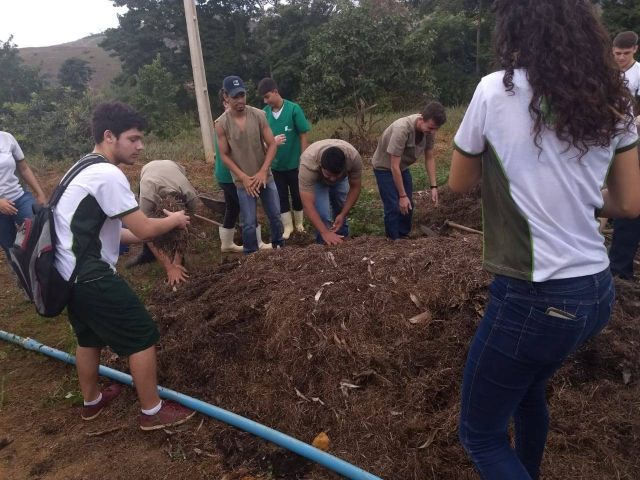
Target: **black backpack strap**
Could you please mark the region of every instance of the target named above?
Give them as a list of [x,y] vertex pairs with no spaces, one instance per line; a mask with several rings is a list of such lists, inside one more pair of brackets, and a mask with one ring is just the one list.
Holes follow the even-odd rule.
[[[66,189],[73,179],[83,170],[92,165],[106,162],[106,160],[103,156],[96,154],[88,154],[80,160],[65,174],[52,195],[49,205],[50,208],[55,207]],[[69,280],[71,283],[75,282],[79,268],[85,257],[91,244],[90,242],[78,258]],[[52,238],[56,238],[53,223],[51,224],[52,232]],[[95,241],[99,236],[100,230],[98,229],[93,238]]]
[[71,182],[81,171],[90,166],[99,163],[107,162],[103,156],[96,154],[88,154],[80,160],[64,175],[59,184],[54,191],[49,202],[49,207],[54,207],[59,201],[63,193]]

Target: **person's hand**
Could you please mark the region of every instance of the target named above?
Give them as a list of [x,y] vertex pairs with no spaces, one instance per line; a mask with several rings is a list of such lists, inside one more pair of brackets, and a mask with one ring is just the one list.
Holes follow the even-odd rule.
[[335,218],[332,226],[330,230],[333,232],[338,232],[343,225],[345,220],[345,216],[344,214],[340,214],[335,217]]
[[188,272],[184,266],[177,264],[172,263],[166,266],[167,277],[167,281],[170,286],[176,285],[182,282],[186,282],[189,277]]
[[262,170],[259,170],[253,177],[254,181],[256,184],[256,189],[259,191],[261,188],[266,187],[267,179],[267,172]]
[[399,198],[399,209],[401,214],[403,215],[407,215],[412,208],[411,203],[408,197],[404,196]]
[[36,203],[37,203],[44,206],[47,202],[47,199],[45,195],[44,194],[41,196],[36,196],[35,201],[36,199]]
[[1,198],[3,199],[0,199],[0,213],[4,214],[5,215],[13,216],[17,214],[18,212],[17,208],[15,206],[14,202],[9,200],[5,198]]
[[279,146],[285,143],[286,143],[286,135],[284,134],[279,134],[279,135],[274,136],[276,145]]
[[431,188],[431,199],[435,207],[436,206],[437,207],[439,203],[438,190],[437,188],[433,188],[432,190]]
[[332,231],[328,231],[321,234],[322,238],[327,245],[337,245],[343,242],[343,236],[339,235],[338,235]]
[[186,230],[190,222],[190,217],[185,214],[184,210],[174,212],[164,209],[163,211],[165,215],[173,220],[174,224],[174,228]]

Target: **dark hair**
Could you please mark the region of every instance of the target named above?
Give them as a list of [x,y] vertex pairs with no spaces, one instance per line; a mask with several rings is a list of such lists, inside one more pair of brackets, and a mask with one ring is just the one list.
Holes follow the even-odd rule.
[[121,102],[116,101],[99,104],[95,109],[92,118],[92,132],[96,144],[100,144],[104,139],[104,132],[107,130],[111,131],[117,138],[124,132],[130,129],[135,128],[144,131],[147,127],[147,123],[144,117],[130,106]]
[[267,94],[267,93],[278,89],[276,82],[271,78],[268,77],[261,80],[258,85],[258,92],[261,97]]
[[425,122],[430,119],[433,120],[438,127],[442,126],[447,120],[446,113],[444,106],[440,103],[436,101],[432,101],[427,104],[422,111],[422,117]]
[[546,128],[553,129],[560,140],[574,146],[583,157],[590,147],[608,147],[612,138],[623,130],[620,120],[628,116],[627,128],[632,120],[632,103],[631,98],[612,56],[609,36],[597,16],[590,0],[496,0],[494,6],[496,15],[495,46],[498,58],[505,71],[503,82],[507,92],[513,92],[514,68],[524,68],[534,95],[528,107],[534,121],[535,143],[540,149],[541,131]]
[[225,99],[224,98],[226,92],[225,92],[224,88],[220,88],[220,89],[218,92],[218,98],[220,102],[220,104],[224,106]]
[[344,152],[338,147],[329,147],[322,153],[321,160],[321,167],[325,169],[334,174],[339,174],[345,171],[346,165],[346,160]]
[[627,49],[628,48],[632,48],[638,45],[639,36],[635,32],[631,31],[620,32],[614,39],[613,42],[613,46],[617,48]]

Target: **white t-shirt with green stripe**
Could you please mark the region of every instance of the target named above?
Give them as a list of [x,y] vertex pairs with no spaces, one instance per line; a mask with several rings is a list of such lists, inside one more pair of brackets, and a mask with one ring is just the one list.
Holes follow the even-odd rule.
[[55,265],[62,277],[68,281],[75,267],[77,259],[86,251],[81,265],[77,273],[77,282],[91,281],[109,274],[113,274],[118,257],[122,224],[121,218],[139,208],[127,179],[122,171],[113,164],[104,162],[89,166],[80,172],[71,182],[63,194],[54,212],[54,221],[57,237]]
[[638,139],[635,125],[631,124],[624,133],[613,138],[609,147],[590,149],[581,159],[578,150],[559,140],[553,130],[544,131],[540,139],[541,150],[534,144],[533,119],[528,109],[532,96],[532,91],[524,70],[515,70],[513,94],[505,91],[502,71],[485,76],[478,86],[454,141],[456,149],[469,156],[482,156],[483,179],[482,184],[484,240],[484,264],[488,271],[535,282],[595,274],[607,268],[609,264],[606,248],[595,217],[595,211],[603,206],[602,187],[615,154],[635,147]]

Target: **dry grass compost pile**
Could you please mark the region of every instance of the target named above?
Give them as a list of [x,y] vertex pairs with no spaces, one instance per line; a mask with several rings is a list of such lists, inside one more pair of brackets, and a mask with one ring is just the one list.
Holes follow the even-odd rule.
[[[460,382],[467,347],[485,305],[490,276],[481,269],[481,241],[476,235],[391,242],[383,239],[360,237],[336,249],[313,245],[305,249],[285,249],[257,254],[193,276],[188,287],[174,292],[159,287],[148,301],[162,332],[159,360],[162,383],[265,424],[307,442],[324,430],[331,439],[331,453],[386,479],[477,479],[456,437]],[[550,392],[552,424],[543,470],[545,480],[575,479],[640,478],[639,359],[637,314],[618,308],[615,319],[605,333],[573,357],[554,379]],[[237,430],[220,425],[214,428],[214,440],[231,466],[252,464],[258,468],[269,468],[276,478],[336,478],[324,470]],[[422,320],[414,324],[409,320],[423,312]]]
[[[176,252],[183,253],[188,249],[190,242],[190,231],[178,229],[174,229],[160,236],[153,238],[153,244],[168,255],[172,257]],[[168,195],[159,201],[155,209],[150,216],[153,218],[162,218],[166,217],[164,210],[173,212],[181,210],[186,210],[186,203],[184,199],[176,195]]]
[[438,207],[434,207],[431,201],[429,190],[422,191],[414,193],[414,199],[416,206],[416,213],[414,222],[417,227],[420,223],[436,230],[440,230],[446,220],[449,220],[459,224],[482,231],[481,194],[480,187],[476,187],[470,192],[466,194],[458,194],[451,191],[447,185],[439,189],[439,203]]

